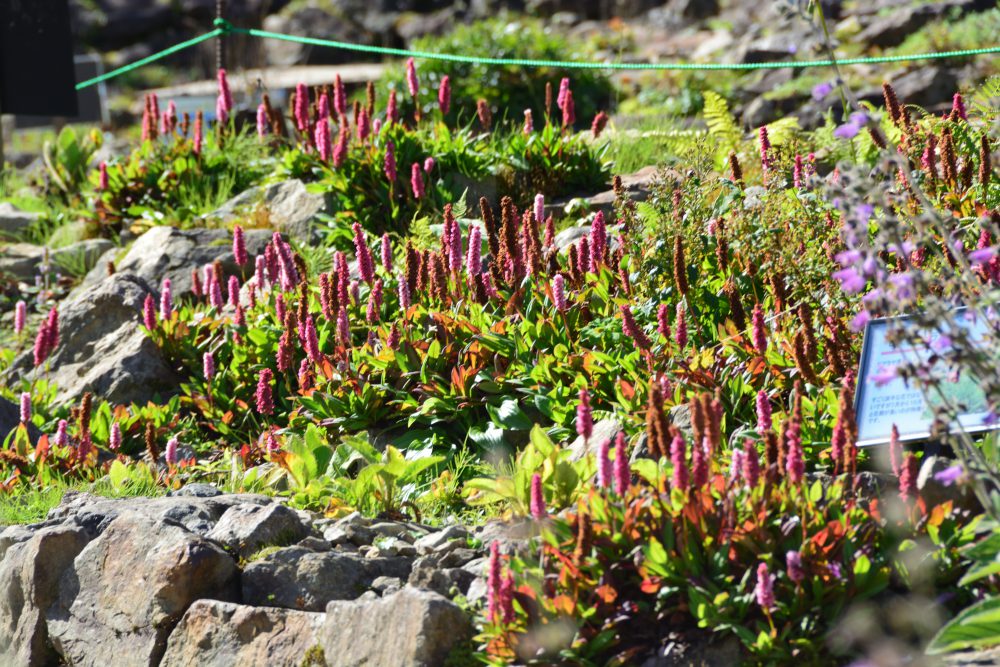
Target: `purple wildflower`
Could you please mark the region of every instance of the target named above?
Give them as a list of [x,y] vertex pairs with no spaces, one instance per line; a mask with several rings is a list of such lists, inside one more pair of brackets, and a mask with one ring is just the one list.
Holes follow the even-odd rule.
[[359,274],[364,282],[371,283],[374,278],[375,271],[373,258],[362,228],[360,224],[356,222],[351,226],[354,233],[354,243],[357,257]]
[[961,464],[956,464],[934,474],[934,480],[946,487],[954,484],[962,478],[964,474],[964,470]]

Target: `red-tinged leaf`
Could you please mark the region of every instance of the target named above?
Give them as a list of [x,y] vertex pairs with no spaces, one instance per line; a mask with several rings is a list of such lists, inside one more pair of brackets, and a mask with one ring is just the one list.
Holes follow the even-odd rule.
[[658,593],[661,587],[661,578],[653,576],[655,577],[648,577],[642,581],[640,588],[643,593],[654,595]]
[[634,398],[635,394],[635,390],[634,386],[630,383],[623,379],[619,379],[619,384],[621,391],[622,395],[626,400],[630,400]]
[[614,587],[608,584],[604,584],[596,589],[594,591],[598,599],[605,604],[612,604],[617,598],[617,592]]
[[552,606],[554,610],[567,616],[572,616],[574,613],[576,605],[575,600],[564,594],[558,594],[552,601]]
[[949,500],[934,507],[927,522],[927,525],[934,527],[940,526],[944,519],[949,515],[950,515],[953,507],[953,501]]
[[235,415],[232,411],[228,411],[223,414],[221,420],[224,424],[228,425],[232,422]]

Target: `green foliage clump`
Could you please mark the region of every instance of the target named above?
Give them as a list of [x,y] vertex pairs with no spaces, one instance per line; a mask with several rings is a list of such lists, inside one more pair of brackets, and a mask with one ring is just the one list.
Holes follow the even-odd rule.
[[[496,66],[423,59],[418,64],[424,110],[436,108],[437,92],[442,76],[449,76],[454,96],[449,121],[467,122],[476,116],[476,101],[484,98],[498,115],[506,114],[518,122],[524,109],[532,109],[536,125],[544,118],[545,84],[551,84],[556,95],[562,77],[569,77],[572,83],[578,124],[588,124],[597,112],[608,109],[613,97],[613,87],[607,75],[599,70],[569,70],[547,67]],[[496,18],[458,26],[445,35],[423,37],[414,42],[413,49],[420,51],[497,58],[510,58],[558,61],[593,60],[596,54],[583,43],[575,43],[541,20],[525,17],[500,16]],[[397,85],[403,78],[400,70],[390,70],[383,79],[382,86]],[[559,114],[553,99],[551,113]]]

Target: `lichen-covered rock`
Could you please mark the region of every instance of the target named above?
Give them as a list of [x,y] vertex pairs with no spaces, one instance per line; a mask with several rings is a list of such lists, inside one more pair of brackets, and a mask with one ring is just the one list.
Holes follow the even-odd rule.
[[320,632],[320,641],[329,665],[346,666],[377,665],[381,667],[440,667],[453,647],[472,636],[471,620],[460,608],[436,593],[407,587],[385,598],[331,603],[327,606],[325,623]]
[[[232,250],[232,233],[225,229],[200,229],[182,230],[167,226],[156,226],[138,237],[122,258],[116,264],[116,272],[135,274],[157,291],[164,278],[170,278],[174,297],[178,298],[192,296],[191,271],[218,260],[222,265],[225,276],[241,274],[241,268],[236,263]],[[252,257],[263,252],[273,234],[268,230],[247,230],[245,236],[248,254]],[[107,267],[99,262],[86,276],[79,291],[102,281],[107,274]],[[249,276],[253,269],[252,265],[243,268],[244,277]]]
[[268,222],[272,227],[293,238],[306,242],[314,241],[314,221],[317,215],[327,210],[325,198],[321,195],[308,192],[304,183],[296,178],[276,183],[251,188],[237,195],[225,203],[217,210],[209,214],[208,218],[228,222],[262,210],[266,212]]
[[316,552],[300,545],[277,550],[246,566],[242,575],[243,601],[248,604],[272,606],[309,611],[323,611],[331,600],[355,600],[372,587],[372,582],[379,577],[406,578],[411,570],[410,561],[402,557],[382,558],[363,558],[357,554],[329,551]]
[[[63,403],[74,401],[88,391],[115,403],[145,402],[158,393],[166,394],[176,390],[179,379],[165,361],[157,345],[141,330],[143,301],[151,291],[149,285],[139,277],[125,272],[108,277],[59,305],[60,337],[59,343],[46,363],[48,370],[45,376],[58,387],[56,402]],[[35,378],[45,372],[33,367],[32,350],[27,350],[15,360],[11,373],[15,377]]]
[[266,546],[284,546],[305,538],[310,532],[310,527],[304,523],[299,515],[287,506],[274,503],[265,505],[256,505],[242,504],[231,507],[223,514],[214,528],[208,533],[208,537],[217,541],[233,549],[243,558],[247,558]]
[[88,537],[83,529],[65,526],[55,526],[38,530],[30,539],[9,545],[0,556],[0,664],[30,667],[50,665],[57,662],[57,657],[49,642],[45,612],[57,597],[60,578],[88,542]]
[[325,621],[325,614],[264,607],[256,607],[212,600],[199,600],[190,606],[176,628],[171,634],[160,667],[232,667],[236,665],[254,666],[259,665],[288,666],[310,665],[304,658],[311,650],[314,657],[320,658],[323,653],[317,651],[317,633]]
[[53,646],[68,664],[81,667],[114,665],[118,667],[150,667],[158,664],[164,652],[168,636],[192,602],[202,598],[229,599],[236,595],[238,571],[233,558],[216,544],[172,522],[156,522],[136,512],[124,512],[111,522],[103,532],[82,550],[60,579],[58,597],[48,610],[48,630]]

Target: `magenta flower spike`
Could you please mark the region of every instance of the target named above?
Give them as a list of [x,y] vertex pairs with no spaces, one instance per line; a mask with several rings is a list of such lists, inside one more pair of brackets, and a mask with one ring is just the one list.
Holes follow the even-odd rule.
[[228,122],[229,117],[229,113],[225,106],[224,100],[220,94],[216,100],[216,122],[219,124],[224,124]]
[[393,268],[392,255],[392,249],[391,240],[388,233],[384,233],[381,239],[381,243],[380,252],[382,265],[386,272],[391,273]]
[[294,111],[294,116],[297,128],[299,132],[305,132],[309,127],[309,96],[307,86],[303,83],[299,83],[296,87]]
[[566,102],[566,98],[570,90],[570,81],[568,77],[561,78],[560,86],[557,97],[557,106],[561,111],[564,107]]
[[379,136],[381,132],[383,124],[381,119],[377,118],[372,122],[372,132],[374,136]]
[[165,450],[165,460],[168,465],[176,465],[177,461],[177,451],[179,443],[177,438],[174,437],[168,440]]
[[604,215],[602,211],[598,211],[593,222],[590,235],[591,264],[595,269],[603,260],[605,252],[607,248],[607,234]]
[[897,425],[893,423],[890,436],[890,458],[893,474],[899,477],[901,473],[902,467],[903,450]]
[[678,434],[673,439],[671,443],[670,452],[672,467],[672,486],[685,492],[689,487],[689,478],[686,460],[686,444],[683,437]]
[[240,305],[240,290],[239,279],[235,276],[229,276],[227,288],[228,304],[234,308]]
[[203,355],[203,373],[207,382],[211,382],[216,373],[216,367],[214,358],[211,352],[205,352]]
[[192,152],[199,157],[202,151],[203,137],[203,131],[200,114],[196,119],[194,126],[193,135]]
[[424,159],[423,165],[423,169],[425,174],[429,174],[434,168],[436,164],[435,157],[429,156]]
[[762,170],[766,176],[772,170],[772,158],[771,153],[772,149],[772,145],[769,138],[768,131],[766,126],[759,127],[759,146]]
[[31,398],[31,394],[28,392],[22,392],[20,396],[20,422],[23,424],[28,424],[31,420],[32,411]]
[[259,372],[256,394],[256,405],[258,413],[264,415],[268,415],[272,414],[274,410],[273,393],[272,387],[273,379],[273,372],[268,368],[264,368]]
[[276,437],[274,431],[269,431],[267,435],[266,442],[266,449],[269,454],[274,454],[281,450],[281,446]]
[[236,263],[240,266],[244,266],[249,263],[249,259],[246,246],[245,234],[243,228],[239,225],[235,225],[233,231],[233,252]]
[[107,168],[107,164],[105,161],[101,161],[99,165],[99,177],[98,190],[102,192],[107,190],[109,187],[109,177]]
[[394,183],[397,178],[397,173],[395,157],[395,144],[391,141],[386,142],[386,151],[384,159],[384,172],[387,179],[390,183]]
[[500,611],[501,619],[504,624],[510,624],[514,622],[515,618],[515,614],[513,605],[514,591],[515,585],[512,571],[508,570],[502,580],[499,593],[500,603]]
[[362,228],[360,223],[355,222],[352,226],[359,273],[363,281],[370,284],[374,278],[375,271],[373,258]]
[[793,170],[793,186],[797,189],[801,189],[804,183],[803,178],[803,159],[801,155],[796,153]]
[[635,320],[630,308],[627,304],[621,304],[620,309],[622,317],[622,323],[623,331],[628,337],[632,339],[636,347],[643,351],[648,351],[652,344],[650,340]]
[[441,79],[438,90],[438,104],[442,115],[446,115],[449,113],[451,101],[451,93],[450,78],[446,75]]
[[68,427],[68,421],[62,418],[58,423],[54,441],[57,446],[64,447],[68,446],[69,440],[67,431]]
[[417,98],[419,90],[419,83],[414,59],[411,56],[406,63],[406,80],[409,93],[415,99]]
[[759,303],[755,305],[752,315],[752,339],[754,347],[759,354],[764,355],[767,349],[767,340],[765,324],[763,312]]
[[671,333],[671,329],[669,323],[669,305],[664,303],[659,305],[657,312],[657,323],[658,321],[657,331],[663,338],[669,341]]
[[676,308],[675,327],[675,339],[679,349],[683,349],[686,347],[688,340],[688,334],[685,313],[684,304],[678,303]]
[[[362,144],[371,133],[371,122],[366,108],[362,107],[359,114],[356,131],[358,139]],[[346,149],[346,142],[345,144],[345,151]]]
[[335,78],[333,93],[333,103],[335,112],[339,116],[346,116],[347,110],[347,98],[343,81],[338,73]]
[[59,344],[59,321],[57,308],[53,307],[49,312],[46,320],[47,336],[48,349],[49,353]]
[[899,489],[900,497],[905,501],[911,498],[915,498],[919,495],[918,487],[919,463],[915,455],[911,453],[906,453],[900,469],[899,480]]
[[482,233],[480,227],[476,225],[472,225],[470,229],[469,238],[469,243],[466,255],[466,271],[470,280],[481,273],[482,269],[482,259],[481,255]]
[[532,478],[531,482],[530,499],[530,510],[532,518],[539,520],[544,519],[547,515],[546,507],[543,490],[542,478],[539,473],[535,473]]
[[460,271],[462,264],[464,251],[460,225],[456,219],[451,225],[449,249],[449,267],[451,271],[456,273]]
[[564,101],[564,105],[562,108],[562,125],[566,128],[571,128],[575,123],[576,118],[575,113],[575,103],[572,91],[568,90]]
[[553,301],[556,308],[559,312],[565,312],[568,308],[567,300],[565,292],[565,280],[562,274],[557,274],[553,279],[552,285]]
[[221,286],[219,282],[213,274],[209,287],[209,300],[212,307],[218,310],[223,307],[224,303]]
[[802,445],[800,431],[800,425],[796,422],[792,422],[786,432],[787,451],[786,464],[786,470],[789,480],[793,484],[798,484],[803,480],[805,469],[804,455]]
[[267,283],[267,276],[266,259],[262,254],[255,257],[255,263],[254,282],[259,288],[263,289]]
[[[230,87],[228,83],[226,69],[220,68],[217,73],[218,87],[218,97],[222,107],[227,116],[232,110],[234,105]],[[226,122],[223,118],[221,122]]]
[[534,130],[533,122],[533,118],[531,109],[525,109],[523,113],[524,117],[524,121],[522,130],[523,134],[527,136],[532,134]]
[[576,411],[576,430],[578,435],[582,436],[585,442],[592,436],[594,425],[588,390],[582,388],[579,392],[579,402]]
[[162,284],[160,302],[160,316],[165,321],[170,321],[173,312],[172,291],[171,279],[167,278],[164,278]]
[[400,276],[398,279],[398,296],[400,308],[404,311],[408,310],[411,304],[411,295],[409,285],[404,276]]
[[262,103],[257,107],[256,118],[256,126],[259,139],[264,141],[270,130],[267,112],[265,105]]
[[775,599],[773,590],[774,576],[770,574],[766,563],[761,562],[757,569],[757,582],[755,586],[754,592],[757,604],[768,613],[775,607]]
[[144,302],[143,311],[143,322],[146,329],[152,331],[156,326],[157,319],[155,302],[151,294],[147,294]]
[[495,621],[499,613],[500,605],[501,564],[498,541],[494,540],[490,546],[490,551],[487,574],[487,606],[489,618]]
[[[346,126],[342,126],[338,134],[338,139],[333,151],[332,160],[334,168],[340,168],[347,156],[350,133]],[[360,119],[359,121],[359,134],[360,132]]]
[[329,97],[325,91],[320,96],[317,112],[317,124],[318,122],[331,118],[330,102]]
[[707,436],[701,444],[693,443],[692,448],[692,456],[691,481],[696,488],[701,488],[707,483],[709,475],[709,471],[707,450],[712,446]]
[[614,468],[615,492],[620,496],[624,496],[631,484],[631,475],[629,461],[626,452],[626,440],[624,431],[620,431],[616,436]]
[[383,291],[383,283],[381,278],[377,278],[375,281],[369,294],[369,298],[366,310],[366,321],[370,324],[376,324],[380,319],[380,312],[382,303]]
[[24,330],[26,323],[27,309],[26,302],[20,299],[15,306],[14,327],[14,333],[19,336]]
[[388,100],[386,114],[386,123],[389,125],[393,125],[399,122],[399,115],[397,99],[395,90],[391,90]]
[[416,199],[422,199],[425,195],[425,187],[422,170],[420,163],[413,163],[411,166],[411,187],[413,195]]
[[122,432],[119,424],[116,420],[112,425],[110,430],[108,446],[111,451],[118,451],[121,447],[123,440]]
[[312,315],[307,315],[303,328],[304,345],[309,361],[315,364],[320,363],[323,357],[319,347],[318,335]]
[[796,584],[800,584],[804,580],[806,575],[802,563],[801,554],[797,551],[792,550],[787,552],[786,557],[786,571],[789,579]]
[[348,316],[346,308],[342,305],[338,313],[337,326],[338,337],[341,343],[345,347],[350,347],[351,343],[351,339]]
[[762,390],[758,392],[756,399],[757,429],[758,434],[762,436],[771,430],[773,425],[772,420],[772,408],[767,394]]
[[600,444],[597,455],[597,482],[599,488],[611,488],[613,484],[613,466],[610,457],[610,440],[604,439]]
[[329,123],[327,119],[321,118],[316,123],[314,135],[315,143],[320,160],[325,163],[330,162],[333,156],[333,149],[331,139]]
[[962,120],[967,121],[968,119],[967,113],[962,95],[959,93],[955,93],[953,97],[952,113]]

